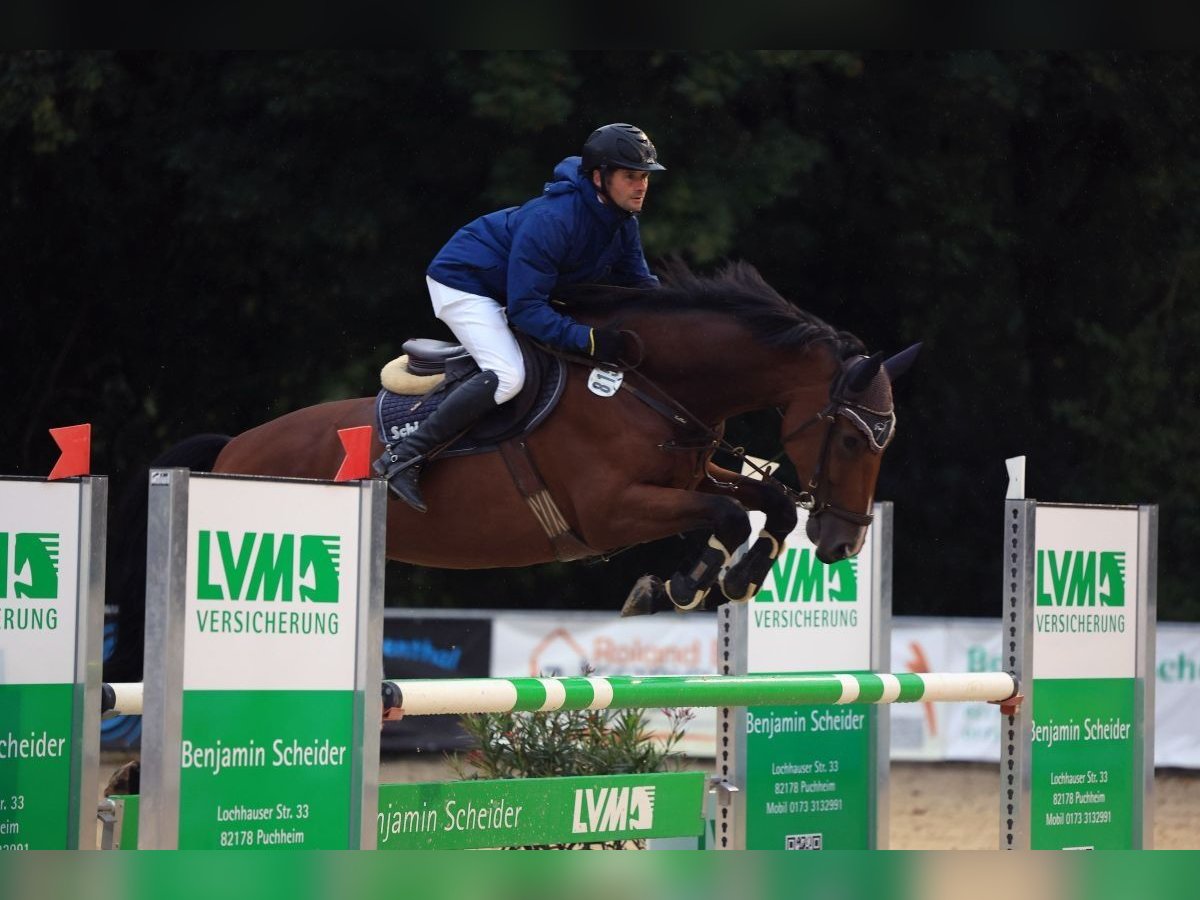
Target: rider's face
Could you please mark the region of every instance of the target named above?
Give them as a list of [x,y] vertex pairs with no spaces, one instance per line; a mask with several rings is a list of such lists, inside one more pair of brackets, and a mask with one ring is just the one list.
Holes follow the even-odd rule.
[[[636,213],[642,210],[645,196],[648,189],[649,172],[623,169],[614,169],[609,173],[608,190],[608,198],[616,205],[628,213]],[[595,185],[600,188],[600,172],[596,171],[592,174]]]

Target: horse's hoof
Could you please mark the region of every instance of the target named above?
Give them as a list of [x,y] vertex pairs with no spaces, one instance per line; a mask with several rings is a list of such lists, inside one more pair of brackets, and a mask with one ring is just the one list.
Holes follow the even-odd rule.
[[644,575],[635,583],[628,596],[620,613],[621,617],[626,617],[653,614],[658,606],[666,599],[666,594],[662,580],[655,575]]
[[682,612],[705,608],[704,602],[709,592],[709,588],[699,589],[696,582],[676,572],[670,580],[666,587],[666,593],[677,611]]
[[744,579],[735,577],[729,579],[721,578],[720,583],[722,593],[728,601],[736,603],[745,603],[757,593],[758,586],[754,584],[746,584]]

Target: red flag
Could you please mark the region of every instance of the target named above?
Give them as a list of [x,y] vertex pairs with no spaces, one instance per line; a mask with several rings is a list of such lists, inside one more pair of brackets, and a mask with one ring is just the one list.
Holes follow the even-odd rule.
[[335,477],[335,481],[357,480],[370,477],[371,471],[369,458],[372,438],[372,426],[361,426],[337,430],[346,454]]
[[47,480],[55,480],[86,475],[90,473],[90,449],[91,427],[90,424],[53,428],[48,430],[60,449],[61,454],[49,475]]

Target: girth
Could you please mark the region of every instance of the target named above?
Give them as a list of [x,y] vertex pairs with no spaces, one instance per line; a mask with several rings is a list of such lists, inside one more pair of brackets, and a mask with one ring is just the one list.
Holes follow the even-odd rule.
[[557,560],[563,562],[599,556],[600,552],[590,547],[575,534],[566,521],[541,477],[524,441],[519,437],[500,443],[500,451],[516,486],[522,495],[553,546]]

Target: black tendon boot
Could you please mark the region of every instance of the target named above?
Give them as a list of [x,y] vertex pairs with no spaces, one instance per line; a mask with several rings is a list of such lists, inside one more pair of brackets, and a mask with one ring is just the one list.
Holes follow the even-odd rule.
[[495,394],[499,377],[489,369],[476,373],[451,392],[417,430],[409,435],[400,443],[392,446],[374,465],[375,471],[386,477],[393,492],[416,510],[424,512],[428,509],[421,496],[418,483],[421,470],[430,455],[463,433],[487,412],[496,407]]

